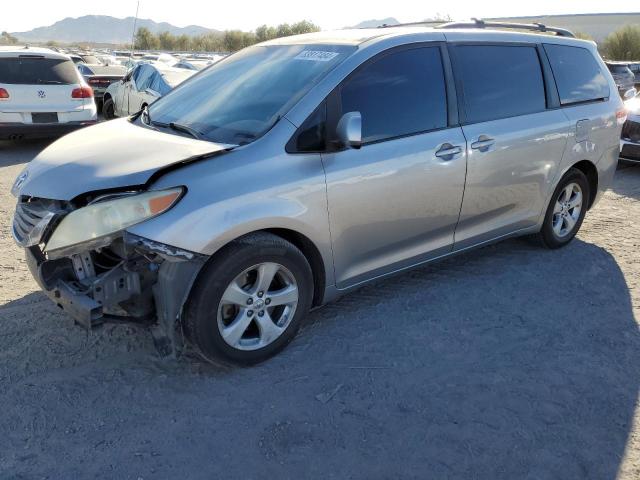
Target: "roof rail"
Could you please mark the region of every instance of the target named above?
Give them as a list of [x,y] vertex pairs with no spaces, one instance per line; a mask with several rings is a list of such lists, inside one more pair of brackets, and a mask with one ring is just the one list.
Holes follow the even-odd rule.
[[433,25],[440,25],[445,24],[450,22],[443,20],[424,20],[426,21],[412,22],[407,23],[389,24],[382,24],[375,28],[387,28],[400,27],[410,26]]
[[487,21],[480,19],[473,18],[471,22],[451,22],[440,25],[434,28],[448,29],[457,28],[477,28],[481,29],[488,28],[495,28],[512,29],[554,33],[558,36],[575,38],[575,35],[569,30],[555,27],[551,27],[538,23],[527,24],[521,23],[497,22]]

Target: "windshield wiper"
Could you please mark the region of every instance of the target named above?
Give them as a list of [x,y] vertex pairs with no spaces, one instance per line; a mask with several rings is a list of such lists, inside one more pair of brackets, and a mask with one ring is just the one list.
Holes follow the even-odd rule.
[[203,136],[203,134],[192,128],[188,126],[173,122],[170,122],[168,125],[171,129],[189,134],[196,139],[201,140]]

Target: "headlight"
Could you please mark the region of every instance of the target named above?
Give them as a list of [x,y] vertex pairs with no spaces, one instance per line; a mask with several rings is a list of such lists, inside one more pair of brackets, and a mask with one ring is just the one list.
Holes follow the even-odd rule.
[[167,190],[148,192],[122,197],[107,201],[92,204],[74,211],[64,217],[53,233],[45,247],[45,251],[52,251],[60,248],[67,247],[118,232],[128,227],[156,216],[170,209],[178,200],[183,191],[180,187]]

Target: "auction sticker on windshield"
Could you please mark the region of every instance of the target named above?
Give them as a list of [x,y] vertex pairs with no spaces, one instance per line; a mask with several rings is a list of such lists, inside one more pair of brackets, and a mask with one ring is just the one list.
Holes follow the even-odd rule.
[[324,62],[329,61],[340,54],[336,52],[322,51],[306,50],[308,51],[303,51],[298,54],[295,59],[311,61],[320,61]]

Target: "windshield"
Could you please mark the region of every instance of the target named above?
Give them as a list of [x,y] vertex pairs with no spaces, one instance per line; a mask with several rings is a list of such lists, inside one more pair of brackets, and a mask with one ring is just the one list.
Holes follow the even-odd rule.
[[219,143],[238,144],[250,143],[265,133],[319,80],[348,56],[357,47],[340,45],[277,45],[273,46],[256,46],[244,49],[198,74],[149,107],[150,117],[154,124],[167,125],[172,123],[187,126],[199,134],[201,138]]

